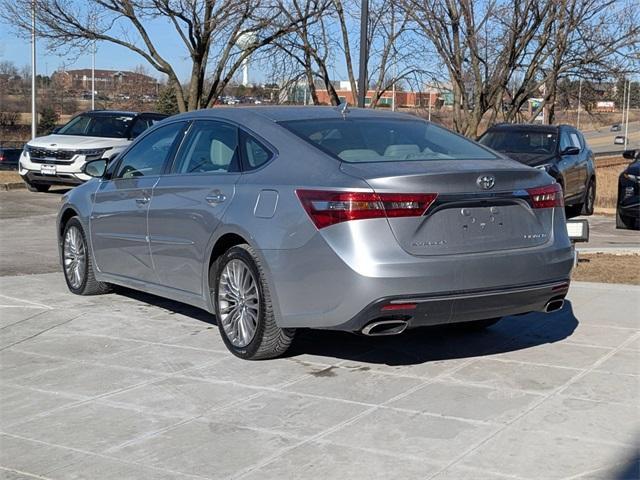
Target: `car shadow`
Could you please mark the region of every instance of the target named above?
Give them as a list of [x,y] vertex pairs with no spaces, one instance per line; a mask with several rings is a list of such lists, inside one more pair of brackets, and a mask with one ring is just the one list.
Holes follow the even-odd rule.
[[578,325],[578,321],[573,313],[571,303],[567,301],[562,310],[551,314],[534,313],[506,318],[491,327],[479,331],[467,330],[455,325],[417,328],[396,336],[370,337],[341,332],[318,330],[300,330],[287,356],[292,357],[308,355],[331,357],[343,360],[356,360],[361,362],[393,366],[412,365],[435,361],[467,358],[504,353],[557,342],[570,337]]
[[[566,300],[562,310],[549,314],[539,312],[505,318],[491,327],[477,331],[465,329],[452,325],[415,328],[394,336],[369,337],[355,333],[325,330],[299,329],[293,343],[284,357],[294,358],[309,355],[393,366],[412,365],[436,361],[467,358],[505,353],[557,342],[570,337],[578,325],[578,321],[573,312],[571,302]],[[114,293],[216,326],[215,316],[201,309],[150,294],[117,286]]]
[[113,290],[115,294],[121,295],[131,299],[149,304],[166,310],[172,313],[180,314],[214,326],[216,326],[215,316],[204,310],[189,305],[151,294],[119,286],[114,286]]

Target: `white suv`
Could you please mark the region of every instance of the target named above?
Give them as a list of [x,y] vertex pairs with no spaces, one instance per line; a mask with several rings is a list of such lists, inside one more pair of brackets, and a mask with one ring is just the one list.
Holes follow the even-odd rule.
[[50,135],[33,139],[26,144],[19,160],[19,173],[31,191],[45,192],[52,185],[78,185],[91,178],[81,171],[87,161],[103,158],[111,159],[126,148],[133,139],[152,125],[164,119],[166,115],[155,113],[141,113],[114,111],[92,111],[75,116],[65,125]]

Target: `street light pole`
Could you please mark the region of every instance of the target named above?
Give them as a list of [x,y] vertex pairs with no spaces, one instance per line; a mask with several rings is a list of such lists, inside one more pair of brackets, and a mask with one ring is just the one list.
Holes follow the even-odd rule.
[[91,109],[95,111],[95,62],[96,50],[96,46],[95,39],[93,43],[92,54],[92,75],[91,84],[92,88],[91,99]]
[[31,41],[32,45],[31,54],[31,114],[32,118],[31,133],[32,139],[37,136],[37,119],[36,96],[36,17],[35,0],[32,0],[31,4],[32,10],[32,28]]
[[628,131],[629,117],[630,103],[631,83],[631,79],[629,79],[628,84],[627,93],[626,110],[625,131],[624,140],[624,150],[628,149],[627,148],[628,142]]
[[365,104],[365,99],[367,91],[367,61],[368,53],[367,49],[368,27],[368,0],[362,0],[361,10],[360,41],[359,77],[358,82],[358,107],[364,108]]

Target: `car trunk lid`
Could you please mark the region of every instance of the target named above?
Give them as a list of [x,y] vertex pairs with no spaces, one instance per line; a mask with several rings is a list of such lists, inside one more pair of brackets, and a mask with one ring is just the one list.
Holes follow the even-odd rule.
[[552,179],[542,171],[520,165],[510,160],[499,159],[483,161],[467,160],[352,163],[342,163],[342,172],[365,180],[376,193],[436,193],[438,197],[423,216],[388,218],[389,225],[398,243],[405,251],[416,256],[465,254],[535,247],[550,241],[552,237],[553,208],[532,208],[530,195],[527,189],[552,183]]

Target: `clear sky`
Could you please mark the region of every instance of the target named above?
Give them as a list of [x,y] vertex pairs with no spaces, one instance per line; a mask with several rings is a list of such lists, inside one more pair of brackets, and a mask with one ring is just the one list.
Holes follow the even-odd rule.
[[[173,65],[181,79],[187,79],[190,74],[190,62],[185,58],[186,48],[169,25],[149,24],[149,28],[159,50]],[[96,69],[132,70],[138,65],[144,65],[151,75],[162,78],[161,74],[148,65],[145,59],[126,48],[108,43],[104,42],[98,44],[96,59]],[[63,67],[67,69],[86,68],[91,68],[91,57],[90,52],[73,57],[62,57],[48,51],[44,41],[39,41],[37,51],[37,63],[38,73],[50,75],[54,71]],[[4,26],[0,24],[0,61],[12,61],[19,68],[25,65],[30,65],[31,48],[29,39],[22,38]],[[254,72],[259,76],[259,72]]]

